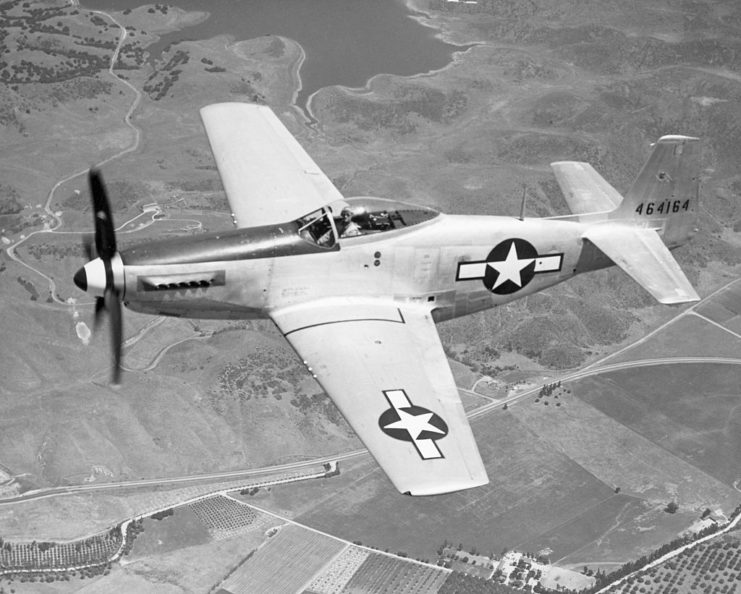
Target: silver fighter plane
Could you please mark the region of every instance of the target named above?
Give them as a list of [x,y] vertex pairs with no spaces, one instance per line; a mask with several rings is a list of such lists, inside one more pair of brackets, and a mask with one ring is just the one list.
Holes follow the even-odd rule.
[[488,479],[435,326],[438,322],[488,309],[545,289],[581,273],[617,264],[661,303],[681,303],[700,299],[669,252],[692,236],[698,204],[699,146],[696,138],[674,135],[662,137],[624,198],[587,163],[561,162],[551,165],[573,215],[545,218],[446,215],[429,208],[378,197],[343,197],[268,106],[224,102],[202,108],[201,114],[237,228],[148,243],[118,251],[107,195],[98,171],[90,174],[95,226],[95,250],[89,245],[89,261],[73,278],[78,287],[96,297],[96,317],[109,311],[114,342],[114,381],[118,381],[121,356],[121,303],[134,310],[155,315],[216,319],[271,318],[400,492],[413,495],[439,494],[484,485]]

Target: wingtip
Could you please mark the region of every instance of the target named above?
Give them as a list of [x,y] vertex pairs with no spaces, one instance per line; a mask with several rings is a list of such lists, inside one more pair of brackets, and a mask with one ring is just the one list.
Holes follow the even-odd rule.
[[666,305],[679,305],[687,303],[695,303],[701,301],[701,298],[695,293],[693,294],[682,294],[658,299],[659,302]]
[[439,482],[435,484],[425,485],[419,485],[403,492],[402,494],[417,497],[450,494],[483,486],[489,483],[488,476],[484,475],[483,477],[475,478],[467,480]]
[[692,141],[696,141],[700,138],[691,136],[670,134],[671,135],[665,135],[659,138],[657,142],[660,143],[664,142],[665,143],[675,142]]

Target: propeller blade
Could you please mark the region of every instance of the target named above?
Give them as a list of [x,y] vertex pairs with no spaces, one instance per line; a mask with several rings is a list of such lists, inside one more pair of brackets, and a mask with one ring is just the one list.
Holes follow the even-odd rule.
[[120,296],[115,289],[106,290],[106,308],[110,314],[111,332],[113,355],[112,383],[117,385],[120,383],[123,333],[122,326],[122,308]]
[[94,235],[89,233],[83,234],[82,243],[83,250],[88,261],[90,261],[95,258],[94,245]]
[[[89,262],[97,255],[103,263],[105,270],[105,287],[103,297],[96,297],[94,315],[94,331],[96,331],[104,314],[108,313],[110,320],[110,327],[113,356],[112,384],[116,385],[120,384],[123,338],[121,293],[114,285],[112,262],[117,250],[114,226],[107,194],[100,172],[92,168],[89,172],[89,182],[94,214],[94,236],[89,235],[83,236],[83,248]],[[88,290],[88,281],[84,268],[75,275],[75,283],[84,290]],[[98,279],[97,286],[101,284]]]
[[95,236],[95,245],[98,255],[105,260],[110,260],[117,250],[115,234],[107,193],[100,172],[96,169],[91,169],[89,173],[89,181],[92,198],[94,214]]
[[97,332],[102,316],[106,308],[105,299],[104,297],[97,297],[95,303],[94,317],[93,324],[93,331]]

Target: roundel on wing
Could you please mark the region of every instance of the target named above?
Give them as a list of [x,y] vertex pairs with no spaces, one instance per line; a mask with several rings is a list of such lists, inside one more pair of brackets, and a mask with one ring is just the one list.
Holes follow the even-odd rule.
[[[404,441],[414,442],[424,440],[439,440],[446,436],[449,430],[446,423],[441,417],[425,408],[415,405],[397,409],[403,414],[400,415],[396,408],[388,408],[379,418],[378,423],[383,432],[393,438]],[[403,420],[402,415],[407,419],[414,418],[424,422],[426,426]]]
[[511,294],[527,285],[533,278],[535,274],[536,261],[538,254],[534,246],[525,240],[518,238],[512,238],[503,241],[496,245],[489,253],[486,259],[487,264],[483,280],[484,285],[495,294]]

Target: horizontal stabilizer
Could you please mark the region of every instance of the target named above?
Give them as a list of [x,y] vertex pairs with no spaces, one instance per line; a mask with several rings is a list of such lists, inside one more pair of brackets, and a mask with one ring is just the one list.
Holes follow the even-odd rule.
[[699,297],[674,258],[654,229],[633,227],[621,224],[608,223],[589,227],[582,237],[590,241],[661,303],[670,304],[699,301]]
[[577,215],[590,213],[611,211],[619,206],[623,198],[589,163],[571,161],[563,161],[550,164],[566,201],[572,213]]

